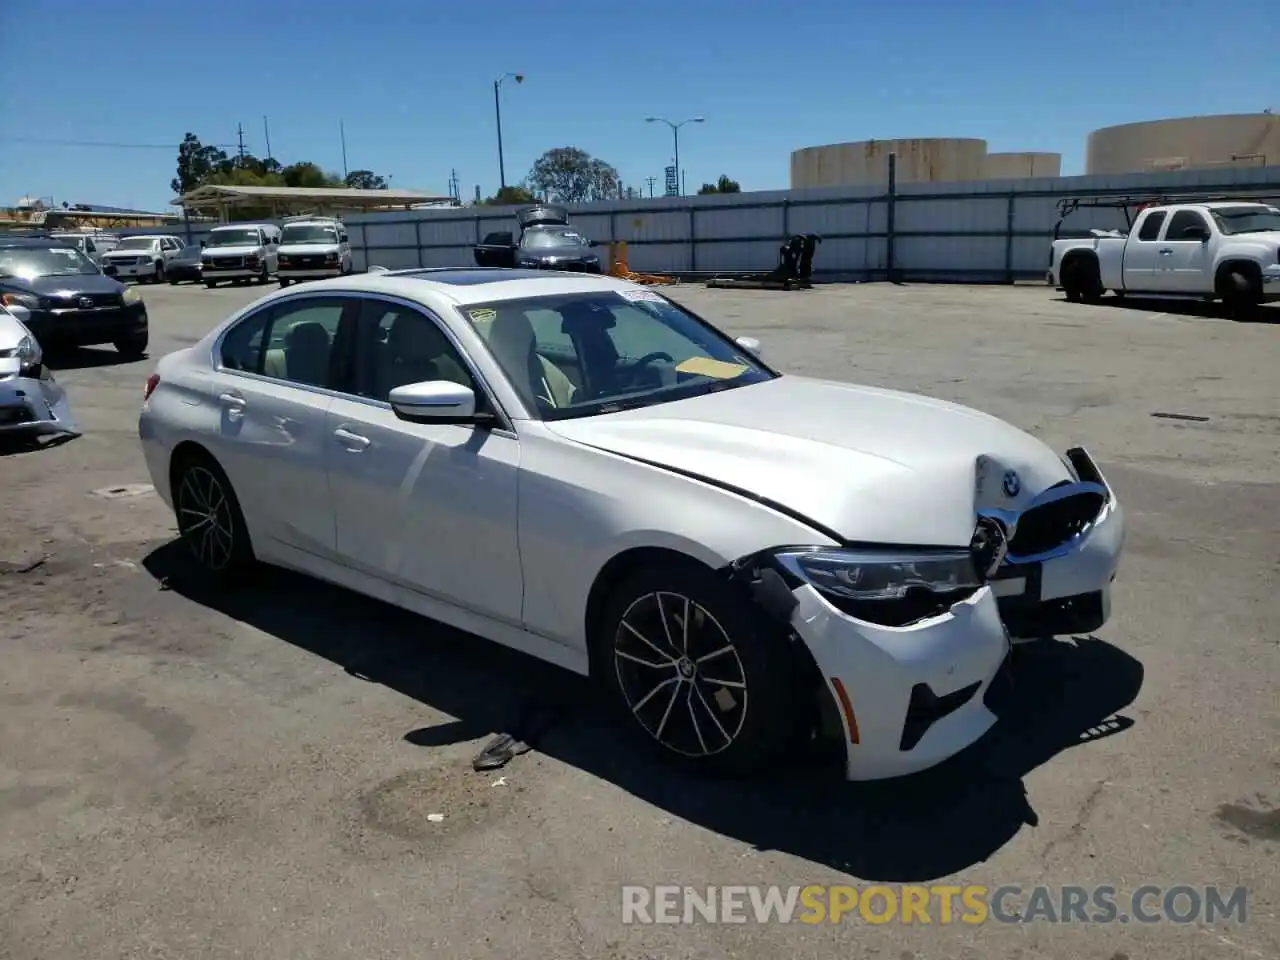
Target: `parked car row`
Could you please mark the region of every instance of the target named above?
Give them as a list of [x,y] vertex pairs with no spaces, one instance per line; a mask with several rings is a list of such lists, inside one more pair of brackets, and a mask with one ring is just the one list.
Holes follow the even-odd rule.
[[215,228],[204,242],[200,261],[201,277],[206,287],[211,288],[224,280],[239,284],[255,281],[266,284],[274,277],[282,288],[297,281],[345,275],[352,272],[352,256],[348,234],[344,224],[336,218],[312,216],[286,218],[283,228],[269,223],[230,224]]

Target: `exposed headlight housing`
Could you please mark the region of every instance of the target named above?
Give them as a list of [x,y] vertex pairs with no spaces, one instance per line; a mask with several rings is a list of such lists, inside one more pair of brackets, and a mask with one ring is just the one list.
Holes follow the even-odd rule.
[[142,302],[142,297],[134,287],[127,287],[122,294],[122,299],[125,304],[132,304]]
[[970,549],[936,550],[813,547],[784,549],[774,554],[774,560],[792,577],[813,587],[842,612],[859,619],[885,626],[903,626],[944,613],[953,605],[971,596],[983,584]]
[[28,334],[20,338],[14,354],[19,358],[22,373],[25,374],[33,370],[42,363],[42,350],[35,338]]

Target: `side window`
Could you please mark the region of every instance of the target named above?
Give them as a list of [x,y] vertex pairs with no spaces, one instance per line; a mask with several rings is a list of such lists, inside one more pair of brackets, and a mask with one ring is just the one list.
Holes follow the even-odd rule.
[[1171,219],[1166,233],[1165,240],[1174,241],[1185,239],[1184,234],[1188,228],[1198,228],[1205,231],[1209,230],[1208,224],[1199,212],[1192,210],[1183,210],[1175,213]]
[[334,347],[347,301],[339,298],[305,298],[260,311],[246,318],[229,331],[222,344],[222,365],[228,369],[256,373],[275,379],[313,386],[329,386],[334,383]]
[[96,245],[92,239],[86,238],[84,242],[84,248],[86,253],[96,253]]
[[1158,239],[1161,227],[1168,214],[1164,211],[1157,211],[1147,215],[1139,232],[1138,239],[1144,241],[1154,241]]
[[360,395],[387,403],[391,389],[399,386],[426,381],[447,380],[469,387],[477,392],[477,403],[483,403],[483,396],[460,355],[434,318],[407,306],[372,299],[365,301],[361,317],[360,342],[356,389]]

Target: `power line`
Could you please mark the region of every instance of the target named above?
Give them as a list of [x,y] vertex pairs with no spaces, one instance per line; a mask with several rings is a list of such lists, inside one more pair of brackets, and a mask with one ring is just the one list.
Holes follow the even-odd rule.
[[[157,144],[90,141],[25,138],[1,137],[0,142],[35,145],[121,149],[152,149],[175,150],[179,147],[179,143]],[[206,146],[213,146],[221,149],[234,147],[234,144],[202,144]]]

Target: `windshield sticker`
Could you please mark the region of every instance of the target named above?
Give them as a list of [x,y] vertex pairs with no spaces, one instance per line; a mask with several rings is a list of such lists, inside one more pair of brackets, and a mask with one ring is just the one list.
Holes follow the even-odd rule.
[[625,289],[618,291],[619,296],[630,302],[654,302],[661,303],[665,301],[660,296],[654,292],[646,289]]
[[482,308],[469,311],[468,317],[475,323],[490,323],[496,319],[496,311]]
[[723,380],[734,379],[750,369],[746,365],[736,364],[707,357],[690,357],[673,368],[680,373],[703,376],[713,379]]

